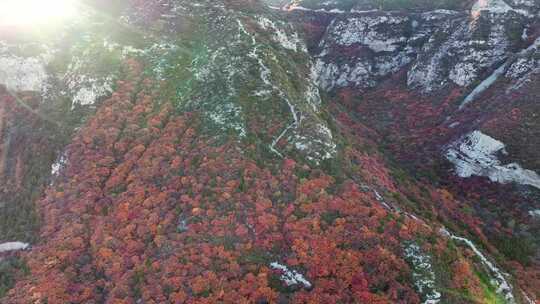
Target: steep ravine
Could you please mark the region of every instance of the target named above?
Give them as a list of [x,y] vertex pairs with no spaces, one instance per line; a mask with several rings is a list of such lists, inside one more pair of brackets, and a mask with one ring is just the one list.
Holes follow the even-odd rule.
[[[306,32],[310,52],[316,59],[317,79],[320,86],[333,100],[352,112],[360,122],[378,130],[378,140],[386,146],[389,158],[396,159],[412,174],[423,179],[428,176],[434,184],[448,189],[470,209],[497,248],[510,258],[526,262],[524,279],[534,277],[538,267],[538,223],[533,211],[538,209],[538,167],[535,160],[540,156],[531,150],[535,145],[538,126],[534,121],[538,110],[534,102],[538,93],[537,28],[540,4],[536,1],[467,1],[452,7],[439,7],[435,10],[406,7],[395,10],[382,10],[371,1],[334,2],[297,1],[275,9],[281,11]],[[475,133],[501,145],[492,152],[483,139],[475,139]],[[479,232],[466,224],[473,235]],[[452,209],[446,216],[454,217]],[[522,149],[530,153],[515,153]],[[504,266],[509,272],[513,266]]]

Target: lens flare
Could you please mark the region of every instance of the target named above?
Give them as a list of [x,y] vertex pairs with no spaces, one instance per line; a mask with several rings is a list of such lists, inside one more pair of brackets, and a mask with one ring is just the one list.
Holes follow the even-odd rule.
[[58,23],[66,20],[74,16],[76,12],[75,0],[0,0],[0,26],[7,27],[43,26]]

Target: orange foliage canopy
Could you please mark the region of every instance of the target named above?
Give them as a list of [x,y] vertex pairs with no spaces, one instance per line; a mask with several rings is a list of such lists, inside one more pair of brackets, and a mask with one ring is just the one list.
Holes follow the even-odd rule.
[[[373,193],[364,191],[352,180],[339,185],[322,171],[299,166],[288,158],[272,173],[239,153],[235,142],[218,146],[197,131],[199,122],[196,114],[175,115],[169,105],[154,104],[150,82],[139,78],[142,69],[136,62],[130,62],[131,74],[128,80],[118,83],[118,90],[100,108],[92,120],[81,130],[67,150],[68,165],[39,203],[44,224],[41,237],[45,241],[33,249],[28,258],[32,275],[17,284],[7,297],[7,303],[136,303],[140,300],[146,303],[273,303],[287,300],[293,303],[417,303],[421,301],[411,285],[401,278],[410,276],[410,269],[401,256],[401,242],[416,233],[416,225],[406,220],[399,222],[375,200]],[[281,273],[269,267],[276,260],[302,273],[314,286],[310,290],[285,286],[280,279]],[[363,155],[361,159],[377,172],[385,172]],[[374,178],[382,184],[392,187],[387,177]],[[305,170],[303,179],[296,176],[299,169]]]

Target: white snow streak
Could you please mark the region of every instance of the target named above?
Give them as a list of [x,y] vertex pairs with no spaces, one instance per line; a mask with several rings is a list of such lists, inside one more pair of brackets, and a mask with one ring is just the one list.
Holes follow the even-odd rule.
[[505,73],[509,63],[507,61],[498,68],[487,78],[478,85],[464,100],[459,106],[459,110],[461,110],[468,104],[475,100],[478,96],[484,92],[494,84],[499,78],[501,76]]
[[444,228],[440,229],[442,234],[454,240],[459,241],[464,243],[475,253],[482,263],[485,266],[489,269],[493,276],[491,283],[497,285],[497,293],[502,294],[509,303],[515,303],[515,299],[512,293],[512,286],[508,282],[505,277],[509,276],[508,275],[496,267],[492,262],[488,260],[476,246],[469,240],[465,238],[456,236],[452,234]]
[[271,268],[282,271],[283,273],[280,278],[287,286],[291,286],[301,284],[306,288],[310,288],[313,286],[312,285],[309,281],[305,279],[303,275],[293,270],[289,270],[287,266],[278,263],[278,262],[274,262],[270,264]]
[[[294,105],[287,99],[285,95],[282,91],[277,85],[273,84],[270,78],[271,74],[271,70],[267,67],[262,59],[258,55],[259,48],[254,37],[246,31],[241,21],[237,20],[240,30],[242,33],[251,37],[251,42],[253,46],[253,50],[248,54],[249,57],[255,59],[258,63],[261,70],[260,77],[264,84],[273,90],[268,90],[266,89],[256,92],[255,95],[258,96],[270,95],[274,91],[278,92],[279,96],[283,98],[288,105],[291,112],[293,118],[293,122],[289,125],[274,139],[269,148],[274,153],[283,159],[283,154],[278,151],[275,147],[279,142],[287,133],[290,129],[299,127],[302,118],[298,114]],[[261,26],[270,26],[268,25],[264,25],[265,23],[263,19]]]
[[8,243],[4,243],[0,244],[0,253],[4,253],[7,252],[24,250],[28,248],[29,248],[30,245],[26,243],[20,242],[6,242]]

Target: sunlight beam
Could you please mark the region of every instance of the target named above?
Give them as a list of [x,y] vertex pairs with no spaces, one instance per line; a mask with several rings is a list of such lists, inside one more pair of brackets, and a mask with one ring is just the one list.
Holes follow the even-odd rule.
[[75,0],[0,0],[0,27],[26,27],[45,26],[65,21],[70,18],[74,17],[76,13],[76,9]]

